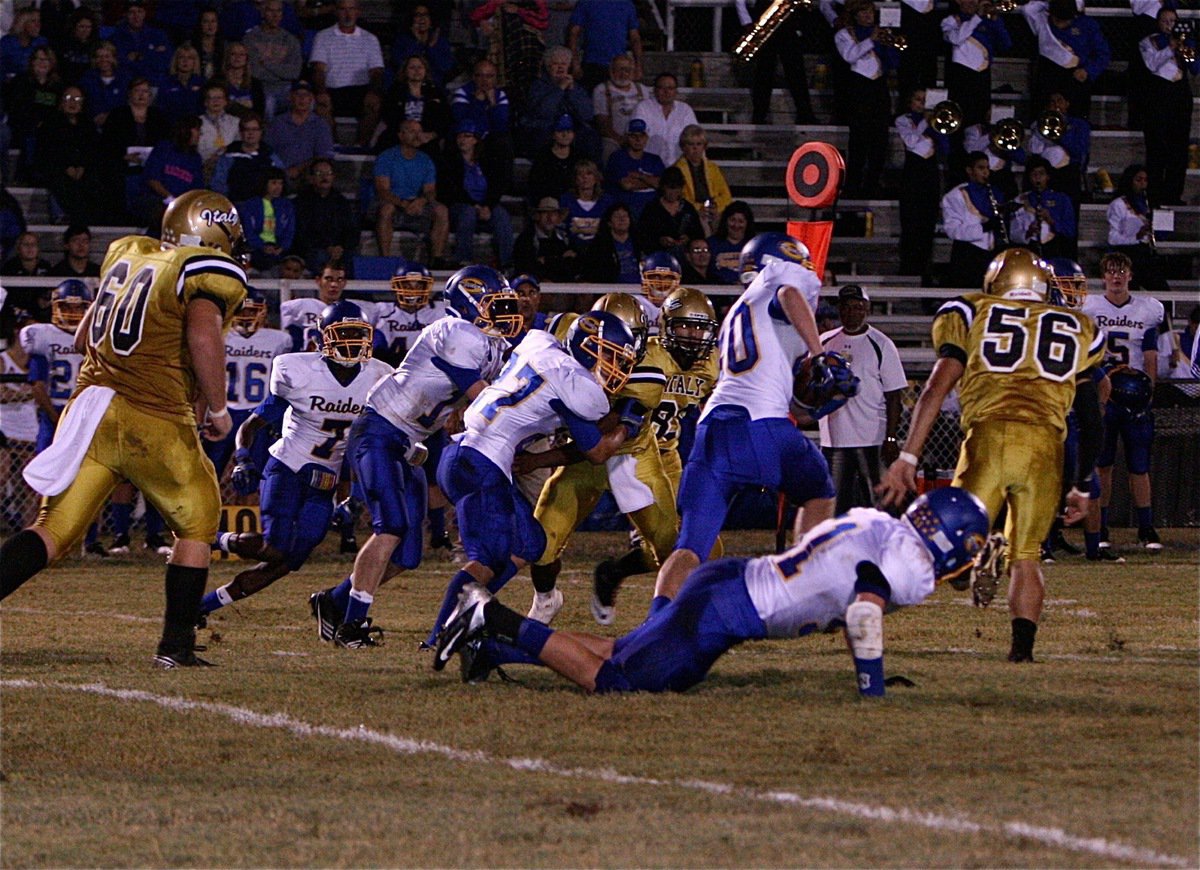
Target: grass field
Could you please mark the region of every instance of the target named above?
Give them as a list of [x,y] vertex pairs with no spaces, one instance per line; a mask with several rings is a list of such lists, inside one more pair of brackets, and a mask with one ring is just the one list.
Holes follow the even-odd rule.
[[[306,594],[339,578],[345,560],[325,556],[256,597],[220,612],[202,637],[217,668],[162,672],[150,668],[163,603],[161,565],[151,558],[68,563],[31,581],[1,607],[0,866],[1199,866],[1200,713],[1197,532],[1166,529],[1163,554],[1130,553],[1129,565],[1096,567],[1075,558],[1048,567],[1048,604],[1033,666],[1006,663],[1009,628],[1002,597],[984,612],[948,588],[885,621],[887,671],[915,682],[872,704],[858,700],[843,640],[834,634],[742,646],[720,660],[706,683],[682,695],[590,697],[540,668],[513,668],[521,684],[462,685],[455,669],[435,674],[418,646],[453,566],[434,563],[383,588],[372,611],[388,642],[382,649],[345,651],[318,643]],[[579,535],[561,581],[568,600],[556,626],[596,630],[588,613],[591,565],[598,556],[620,551],[619,535]],[[650,599],[648,575],[623,590],[614,633],[633,627]],[[740,532],[729,543],[735,552],[765,551],[768,535]],[[518,578],[500,596],[523,610],[531,593],[527,578]],[[209,583],[226,582],[237,566],[219,562]]]

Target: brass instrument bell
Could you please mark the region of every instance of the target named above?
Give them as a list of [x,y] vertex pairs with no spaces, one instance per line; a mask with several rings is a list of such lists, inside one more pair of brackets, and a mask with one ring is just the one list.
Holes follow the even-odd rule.
[[963,121],[963,113],[959,104],[951,100],[943,100],[934,106],[929,123],[931,128],[936,132],[943,135],[952,135],[961,128]]
[[1007,118],[994,125],[989,136],[989,143],[992,150],[999,155],[1010,156],[1022,147],[1025,136],[1024,126],[1014,118]]
[[1043,138],[1053,143],[1057,143],[1065,133],[1067,124],[1065,116],[1060,111],[1048,109],[1042,112],[1035,121],[1034,130]]

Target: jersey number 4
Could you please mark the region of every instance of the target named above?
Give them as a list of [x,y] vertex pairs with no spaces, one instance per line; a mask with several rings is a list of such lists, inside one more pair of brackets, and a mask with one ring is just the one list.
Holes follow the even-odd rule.
[[1041,312],[1030,323],[1026,322],[1029,312],[1025,307],[995,305],[991,308],[980,346],[980,352],[988,370],[996,372],[1016,371],[1032,347],[1032,358],[1041,376],[1057,382],[1065,381],[1074,374],[1078,358],[1080,325],[1075,317],[1065,312],[1049,310]]
[[149,295],[157,273],[152,266],[144,267],[129,281],[130,263],[124,259],[116,263],[103,278],[95,304],[95,310],[90,328],[90,342],[93,347],[98,346],[112,326],[110,335],[113,351],[122,356],[129,356],[141,342]]

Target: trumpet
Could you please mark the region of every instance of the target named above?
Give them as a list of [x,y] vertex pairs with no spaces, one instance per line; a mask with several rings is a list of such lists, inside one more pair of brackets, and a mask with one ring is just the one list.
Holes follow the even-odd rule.
[[1065,116],[1059,111],[1049,109],[1042,112],[1035,121],[1034,130],[1043,138],[1053,143],[1058,143],[1066,131],[1067,124]]
[[1193,34],[1191,21],[1177,21],[1172,30],[1171,34],[1178,42],[1177,52],[1181,62],[1186,65],[1192,64],[1196,58],[1196,46],[1190,42]]
[[1017,0],[994,0],[992,7],[995,13],[1010,13],[1015,11],[1020,4]]
[[952,135],[962,127],[963,115],[961,107],[953,100],[943,100],[934,106],[929,122],[930,127],[936,132],[943,135]]
[[901,52],[905,51],[908,47],[907,37],[903,34],[896,31],[890,28],[879,28],[874,41],[879,45],[890,46]]
[[990,147],[997,154],[1006,157],[1011,157],[1021,147],[1025,137],[1025,128],[1016,118],[1008,118],[1001,121],[992,128],[989,138]]
[[751,28],[738,42],[733,50],[733,54],[745,63],[751,61],[763,46],[794,12],[811,9],[817,0],[775,0],[760,17]]

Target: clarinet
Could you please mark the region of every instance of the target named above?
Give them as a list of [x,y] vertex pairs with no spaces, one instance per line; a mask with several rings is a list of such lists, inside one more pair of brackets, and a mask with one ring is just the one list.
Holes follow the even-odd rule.
[[999,230],[998,234],[1001,248],[1008,248],[1010,243],[1007,224],[1005,220],[1001,214],[999,206],[995,196],[993,187],[990,185],[985,185],[987,192],[990,206],[997,222]]
[[1157,245],[1156,238],[1153,226],[1153,222],[1154,215],[1153,208],[1148,205],[1148,209],[1147,213],[1149,230],[1148,239],[1149,246],[1152,253],[1156,253],[1157,249]]

